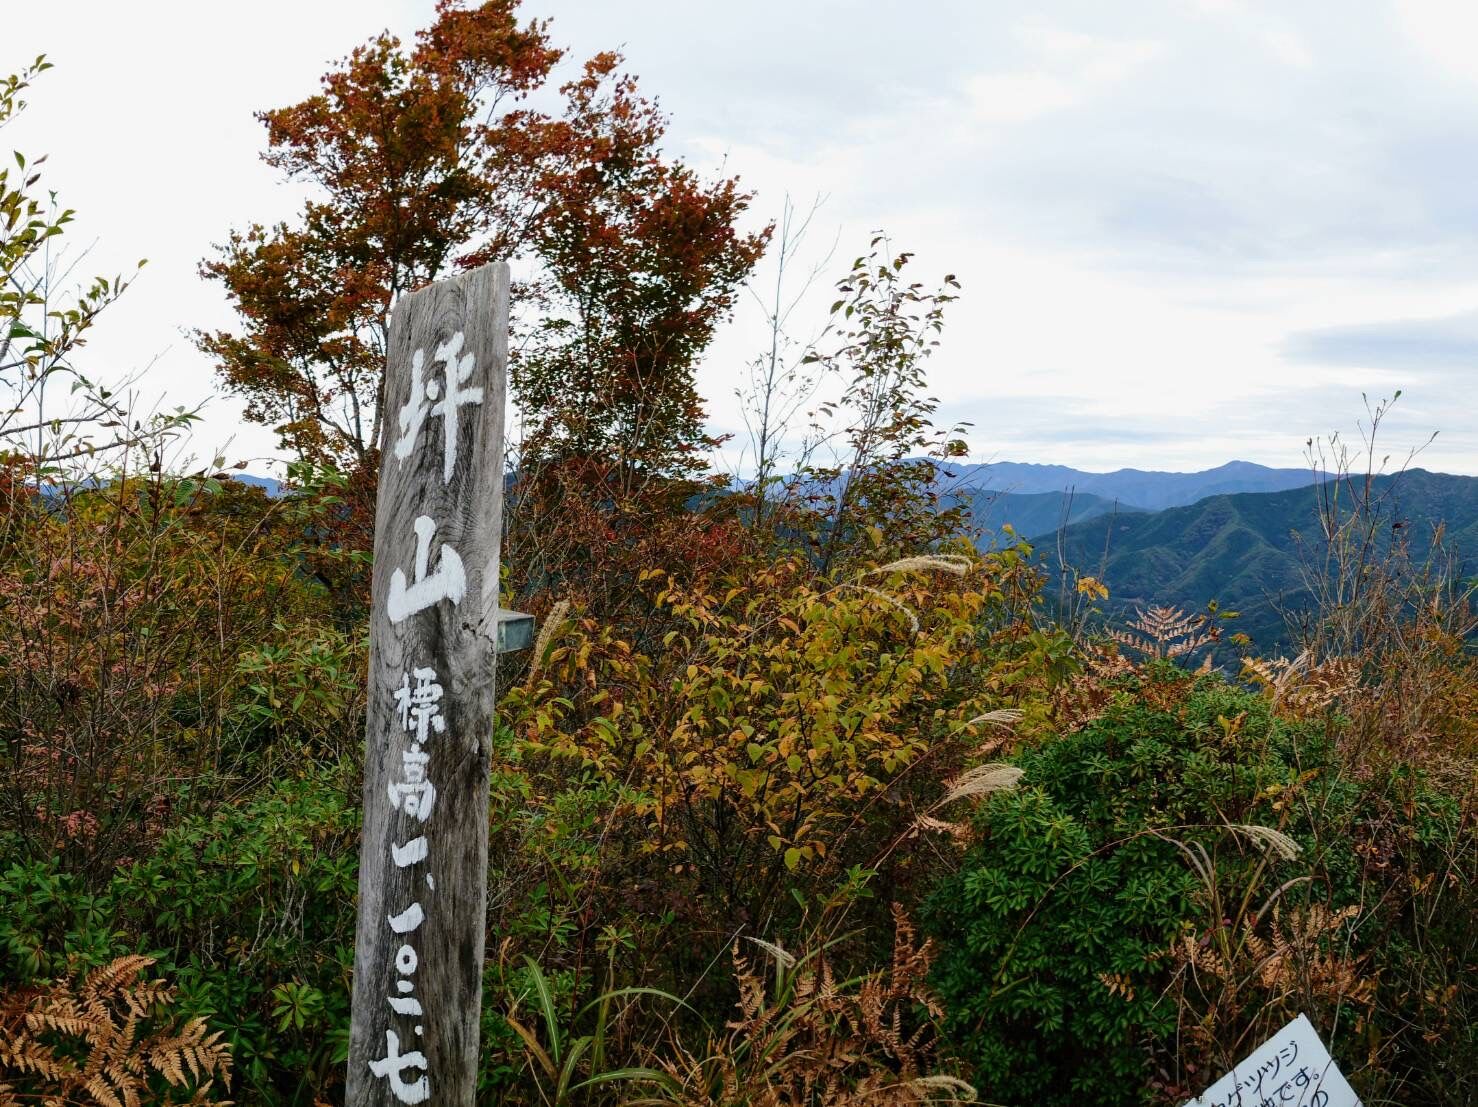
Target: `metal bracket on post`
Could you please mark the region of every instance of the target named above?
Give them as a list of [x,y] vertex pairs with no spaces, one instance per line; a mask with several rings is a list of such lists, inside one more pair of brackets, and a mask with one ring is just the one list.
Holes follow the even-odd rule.
[[534,637],[535,620],[532,615],[511,610],[499,609],[497,613],[497,626],[496,649],[498,653],[508,653],[528,648],[532,645]]

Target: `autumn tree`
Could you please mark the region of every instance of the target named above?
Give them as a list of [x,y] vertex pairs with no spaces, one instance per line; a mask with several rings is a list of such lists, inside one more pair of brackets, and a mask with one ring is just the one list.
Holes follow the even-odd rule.
[[539,145],[558,154],[547,159],[536,184],[544,206],[531,241],[540,265],[524,288],[511,367],[524,433],[516,462],[519,479],[510,499],[505,560],[520,603],[542,592],[582,596],[604,619],[644,618],[636,578],[654,565],[702,577],[743,552],[723,514],[692,511],[710,440],[694,378],[697,362],[768,240],[768,227],[744,234],[737,227],[751,200],[732,178],[709,181],[661,152],[668,121],[619,68],[618,56],[601,53],[561,90],[565,104],[562,117],[544,122]]
[[588,61],[580,78],[564,85],[565,116],[542,127],[543,147],[561,152],[537,179],[543,209],[533,239],[543,270],[529,288],[532,317],[514,364],[516,391],[529,419],[526,461],[562,458],[598,459],[617,477],[682,474],[696,469],[695,452],[705,444],[703,407],[692,377],[697,359],[732,308],[737,291],[767,246],[770,227],[743,234],[737,227],[751,200],[732,177],[705,182],[690,166],[664,158],[661,145],[668,123],[655,103],[640,96],[634,79],[618,71],[620,56],[605,52]]
[[443,275],[463,251],[478,245],[491,254],[511,254],[526,236],[533,207],[528,190],[529,114],[511,110],[511,104],[543,83],[562,53],[549,44],[546,23],[518,21],[515,0],[491,0],[472,9],[441,0],[435,22],[408,48],[387,32],[360,47],[323,77],[320,93],[290,107],[258,113],[267,130],[266,163],[317,188],[295,223],[235,231],[202,268],[203,275],[222,282],[242,319],[242,333],[200,333],[198,343],[215,358],[226,386],[245,399],[247,419],[276,427],[284,446],[309,459],[363,467],[378,440],[386,330],[395,297]]
[[666,122],[610,53],[596,55],[578,78],[562,86],[563,111],[548,115],[518,103],[546,85],[563,52],[551,44],[545,21],[519,22],[516,0],[492,0],[470,8],[459,0],[439,0],[436,21],[408,47],[386,32],[353,52],[323,78],[321,93],[291,107],[260,113],[268,133],[267,163],[317,189],[294,223],[236,231],[203,266],[204,275],[222,282],[242,318],[242,330],[198,335],[229,387],[246,400],[247,418],[276,427],[284,445],[304,458],[365,470],[378,440],[386,325],[395,297],[459,268],[490,259],[525,258],[539,276],[516,291],[534,315],[529,350],[514,377],[520,405],[544,444],[557,440],[579,449],[608,449],[613,442],[694,441],[701,431],[701,412],[692,385],[692,363],[763,244],[763,236],[742,237],[732,228],[748,199],[731,179],[709,184],[659,150]]

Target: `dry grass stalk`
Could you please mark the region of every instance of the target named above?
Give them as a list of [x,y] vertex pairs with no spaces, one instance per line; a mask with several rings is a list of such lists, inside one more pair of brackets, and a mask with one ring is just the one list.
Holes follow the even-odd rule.
[[658,1060],[658,1065],[672,1080],[652,1098],[634,1101],[700,1107],[874,1107],[976,1102],[974,1087],[949,1074],[930,1073],[935,1043],[931,1029],[945,1014],[926,983],[933,956],[932,942],[918,943],[915,929],[900,907],[894,904],[895,938],[892,965],[852,986],[840,983],[823,952],[793,959],[788,968],[777,963],[774,991],[735,946],[734,959],[740,998],[727,1037],[709,1042],[704,1056],[697,1056],[678,1045],[675,1056]]
[[1024,774],[1019,767],[1003,763],[988,763],[968,770],[950,784],[945,795],[936,808],[967,798],[1014,789]]
[[988,723],[1004,727],[1012,726],[1022,719],[1025,714],[1021,709],[1007,708],[990,711],[968,720],[963,726],[970,726]]
[[1279,855],[1283,860],[1290,861],[1295,860],[1301,852],[1301,848],[1296,841],[1284,832],[1270,827],[1253,824],[1228,824],[1229,829]]
[[977,758],[994,756],[1011,744],[1014,738],[1012,728],[1026,715],[1022,710],[1013,708],[1004,708],[989,711],[968,720],[957,729],[963,730],[971,727],[988,725],[997,728],[996,733],[987,738],[971,751],[971,756]]
[[530,668],[525,683],[525,687],[531,688],[542,667],[546,651],[556,632],[568,614],[571,605],[569,599],[561,599],[551,609],[544,619],[532,651]]
[[970,825],[965,822],[951,822],[936,817],[935,813],[944,807],[961,800],[1015,789],[1024,774],[1019,767],[1003,763],[995,762],[977,766],[963,773],[947,786],[946,794],[913,822],[910,833],[925,831],[948,833],[958,841],[967,842],[971,836]]
[[781,971],[787,971],[796,964],[796,959],[795,955],[786,950],[782,946],[757,937],[749,937],[748,941],[766,951],[774,960]]

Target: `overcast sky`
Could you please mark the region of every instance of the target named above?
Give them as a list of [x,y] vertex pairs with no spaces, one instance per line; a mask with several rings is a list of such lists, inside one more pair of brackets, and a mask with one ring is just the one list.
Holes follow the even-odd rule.
[[[1088,468],[1204,469],[1233,458],[1298,466],[1307,437],[1353,429],[1363,402],[1405,389],[1386,441],[1395,454],[1440,431],[1422,466],[1478,475],[1478,4],[1460,0],[1346,0],[1255,3],[1232,0],[962,0],[955,2],[528,0],[527,14],[553,17],[553,36],[580,57],[615,45],[672,117],[669,150],[703,167],[725,166],[758,192],[757,214],[776,215],[787,193],[804,202],[824,194],[812,242],[838,245],[831,280],[878,228],[915,253],[921,278],[956,272],[963,286],[931,374],[944,419],[972,421],[973,458],[1054,462]],[[95,244],[86,268],[111,272],[148,256],[145,273],[101,324],[86,363],[101,378],[151,365],[145,380],[175,405],[213,396],[213,370],[182,332],[231,324],[220,290],[197,279],[196,264],[234,226],[291,216],[300,195],[257,160],[263,135],[251,112],[311,95],[326,64],[385,27],[406,37],[432,19],[433,0],[256,0],[255,4],[0,0],[0,72],[45,51],[56,65],[31,91],[31,108],[0,145],[50,157],[47,181],[81,215],[71,239]],[[735,377],[760,343],[755,312],[747,309],[719,339],[700,372],[715,431],[742,430],[732,395]],[[232,399],[213,398],[198,439],[202,456],[229,440],[231,460],[272,455],[271,432],[243,425]]]

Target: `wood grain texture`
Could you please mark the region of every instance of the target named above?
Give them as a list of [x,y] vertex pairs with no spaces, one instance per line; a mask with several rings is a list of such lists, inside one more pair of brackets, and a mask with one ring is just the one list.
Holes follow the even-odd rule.
[[[394,1093],[395,1077],[375,1074],[370,1065],[387,1057],[387,1030],[398,1036],[401,1055],[421,1051],[426,1067],[406,1067],[398,1078],[409,1085],[426,1076],[425,1103],[472,1105],[475,1084],[486,907],[488,775],[494,699],[494,670],[503,477],[503,430],[507,351],[509,271],[500,262],[405,296],[394,309],[390,328],[374,554],[362,845],[346,1103],[389,1107],[414,1100]],[[417,734],[406,731],[394,693],[415,668],[433,668],[443,692],[439,707],[446,724],[425,746],[436,797],[426,821],[391,806],[387,788],[404,777],[404,759]],[[476,358],[466,386],[483,388],[483,402],[458,408],[456,466],[444,477],[444,416],[426,416],[408,457],[396,457],[394,447],[403,435],[397,416],[412,394],[412,360],[422,351],[421,375],[443,396],[451,366],[432,362],[436,350],[462,332],[461,354]],[[417,549],[416,520],[423,515],[436,523],[428,564],[434,572],[447,545],[457,551],[465,571],[466,593],[458,603],[442,600],[393,623],[385,607],[395,570],[414,580]],[[408,933],[395,934],[388,919],[419,903],[425,919]],[[420,835],[426,838],[426,857],[401,867],[391,853]],[[414,998],[422,1008],[420,1016],[392,1009],[389,998]],[[396,956],[405,944],[414,949],[416,966],[407,974]]]

